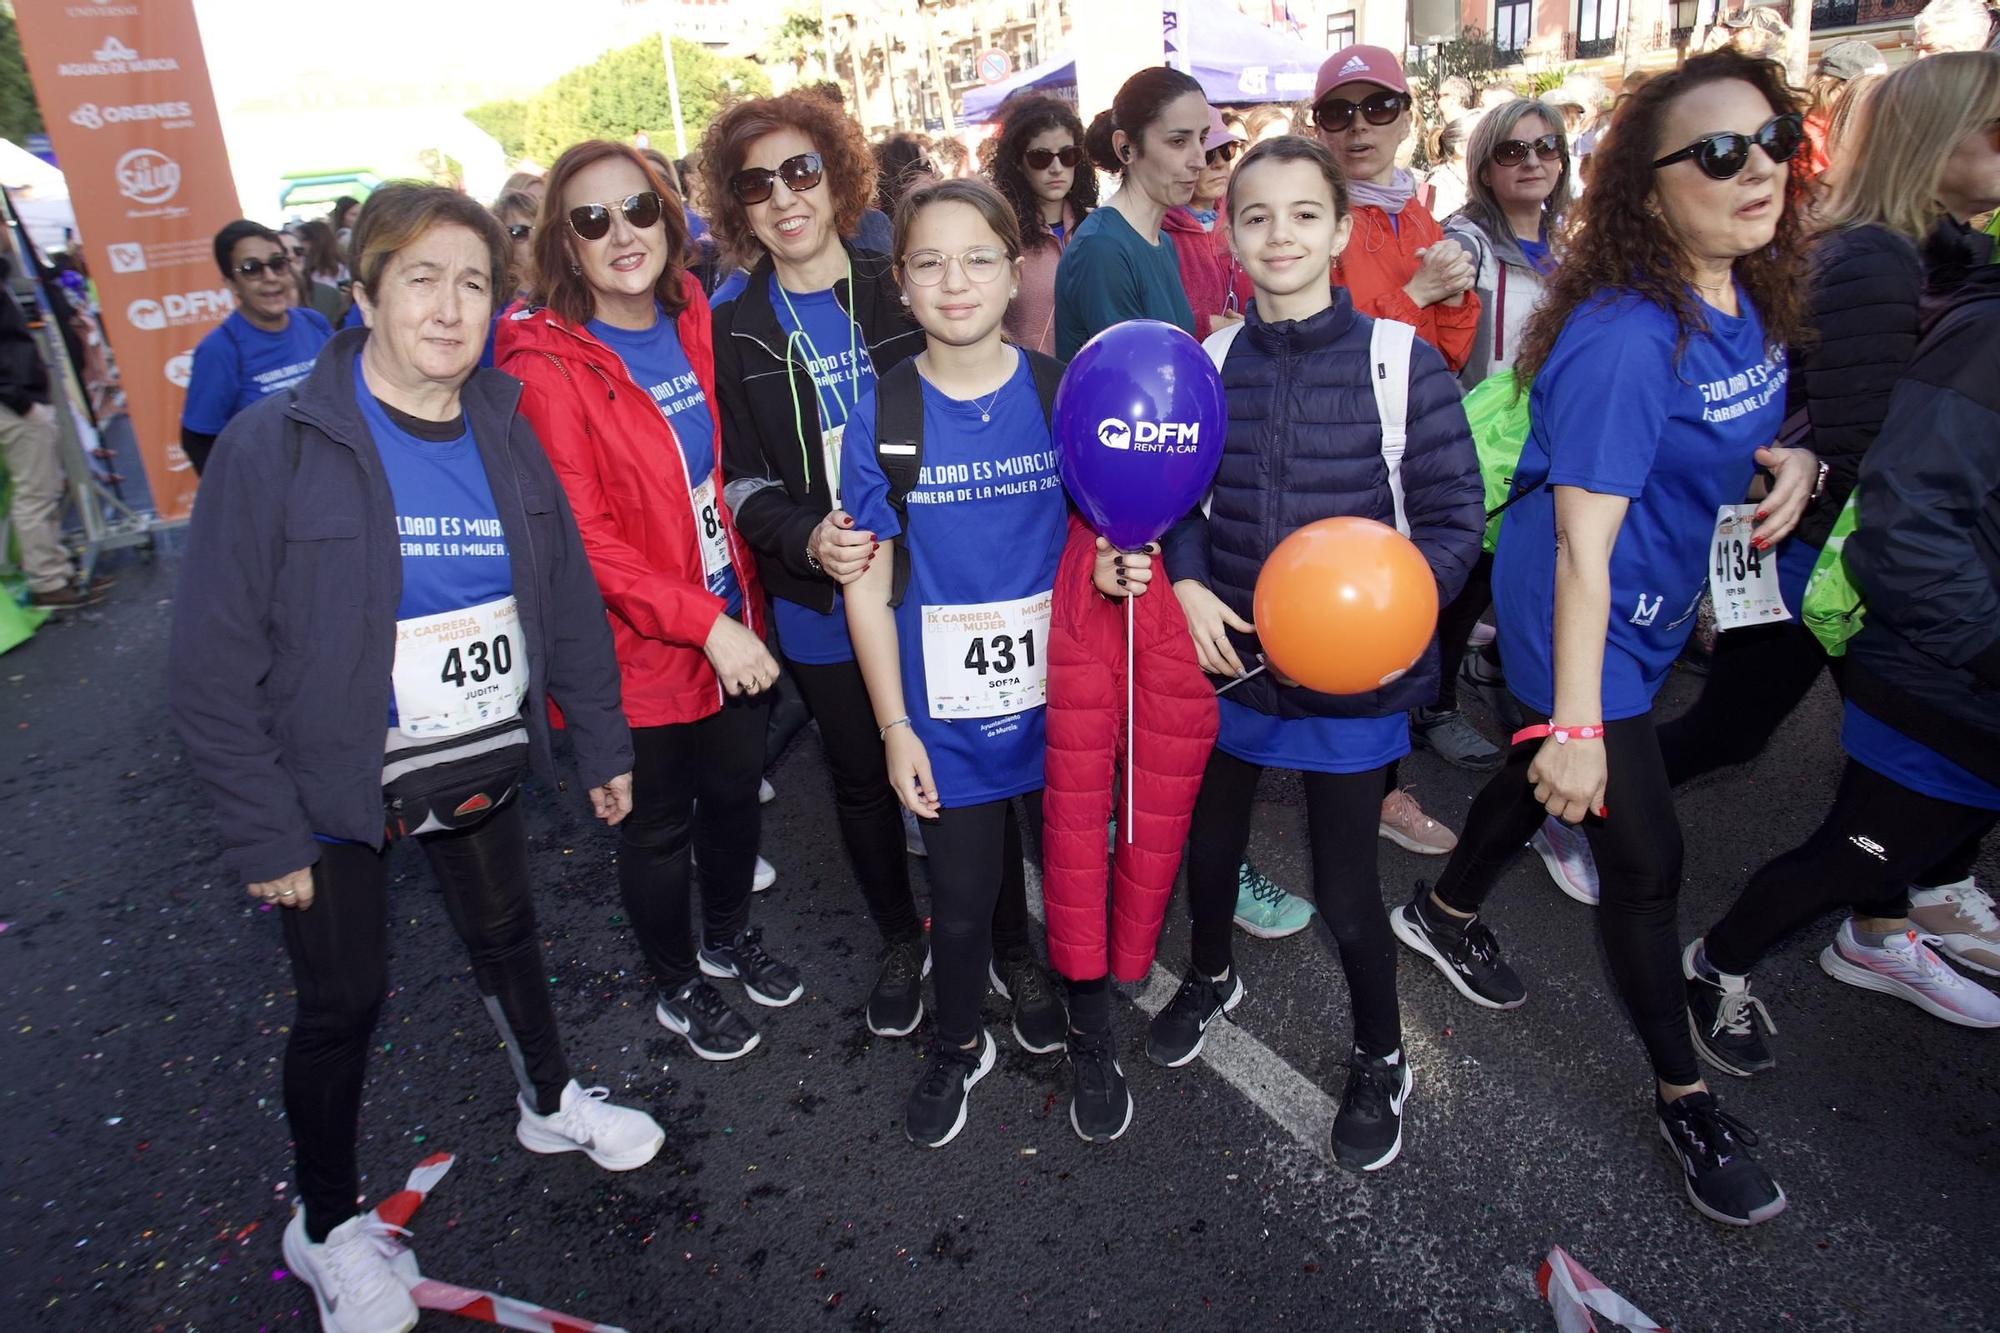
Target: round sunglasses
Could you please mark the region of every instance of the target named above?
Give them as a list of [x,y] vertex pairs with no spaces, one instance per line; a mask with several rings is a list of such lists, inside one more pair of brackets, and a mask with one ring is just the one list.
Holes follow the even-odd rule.
[[1043,148],[1028,149],[1023,154],[1023,161],[1031,171],[1045,171],[1054,163],[1059,161],[1064,168],[1075,168],[1081,160],[1082,152],[1077,146],[1071,145],[1058,150]]
[[1497,165],[1514,166],[1524,164],[1531,152],[1541,162],[1553,162],[1562,159],[1565,154],[1564,136],[1559,133],[1550,133],[1531,140],[1511,139],[1502,141],[1494,146],[1490,154],[1490,160]]
[[737,171],[730,180],[731,192],[738,202],[747,206],[763,203],[770,198],[778,181],[782,180],[788,189],[796,193],[816,188],[823,181],[823,161],[819,152],[808,152],[784,159],[775,170],[768,168],[754,168]]
[[1326,100],[1314,106],[1312,113],[1313,123],[1325,132],[1339,132],[1348,129],[1358,110],[1368,124],[1379,127],[1391,124],[1409,107],[1410,100],[1407,95],[1384,90],[1371,94],[1358,103],[1336,98]]
[[611,212],[614,208],[622,213],[628,225],[635,230],[645,230],[659,223],[662,216],[663,206],[660,194],[647,189],[617,201],[582,205],[568,210],[567,219],[570,227],[577,237],[585,241],[595,241],[607,236],[611,226]]
[[1655,160],[1652,165],[1657,170],[1685,160],[1693,160],[1703,173],[1715,180],[1728,180],[1741,173],[1748,164],[1752,146],[1761,148],[1773,163],[1787,163],[1805,142],[1803,118],[1799,113],[1785,113],[1773,117],[1754,133],[1720,132],[1703,136],[1681,149]]

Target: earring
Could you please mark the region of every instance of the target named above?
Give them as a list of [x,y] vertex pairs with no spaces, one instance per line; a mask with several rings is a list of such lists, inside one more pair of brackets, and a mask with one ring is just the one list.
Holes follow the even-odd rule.
[[910,305],[910,299],[907,293],[903,293],[899,295],[899,300],[902,305],[906,307]]
[[1018,297],[1019,293],[1018,287],[1014,287],[1010,292],[1010,299]]
[[572,260],[569,265],[569,270],[573,276],[580,276],[581,272],[580,264]]

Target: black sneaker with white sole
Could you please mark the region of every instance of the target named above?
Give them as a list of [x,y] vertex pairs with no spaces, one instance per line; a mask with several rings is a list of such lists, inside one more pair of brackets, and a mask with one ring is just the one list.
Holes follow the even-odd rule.
[[976,1046],[969,1051],[951,1043],[933,1040],[923,1073],[909,1096],[906,1106],[906,1133],[913,1143],[932,1148],[941,1148],[953,1140],[966,1125],[968,1093],[994,1066],[997,1050],[994,1040],[981,1028]]
[[1147,1057],[1162,1067],[1178,1068],[1192,1061],[1201,1051],[1207,1027],[1217,1016],[1233,1010],[1248,993],[1233,968],[1219,982],[1194,969],[1190,971],[1172,999],[1154,1018],[1148,1028]]
[[918,936],[890,943],[884,951],[878,977],[868,999],[865,1014],[866,1024],[870,1031],[880,1036],[903,1037],[915,1031],[923,1015],[922,982],[931,969],[931,958],[923,938]]
[[1526,999],[1525,987],[1504,958],[1495,935],[1478,917],[1432,922],[1423,907],[1431,892],[1429,884],[1419,880],[1412,901],[1389,914],[1392,931],[1403,944],[1431,961],[1461,995],[1482,1007],[1505,1010],[1519,1007]]
[[1017,1042],[1023,1050],[1036,1055],[1050,1053],[1064,1049],[1068,1027],[1068,1015],[1065,1001],[1045,969],[1029,953],[1010,958],[995,958],[989,962],[989,980],[994,990],[1013,1006],[1012,1027]]
[[803,995],[803,986],[796,969],[775,959],[762,948],[760,927],[739,932],[725,945],[713,947],[705,945],[698,952],[699,968],[708,977],[740,980],[752,1002],[768,1007],[786,1007]]
[[656,1019],[667,1029],[686,1039],[693,1052],[702,1059],[721,1062],[737,1059],[755,1049],[760,1040],[760,1034],[732,1008],[711,983],[697,976],[686,983],[670,997],[662,997],[656,1005]]
[[1345,1169],[1371,1172],[1389,1165],[1401,1151],[1403,1111],[1414,1084],[1413,1073],[1402,1050],[1385,1057],[1365,1057],[1357,1051],[1346,1063],[1349,1074],[1332,1130],[1332,1143],[1336,1162]]
[[1128,1129],[1133,1115],[1133,1102],[1122,1068],[1116,1056],[1116,1041],[1112,1032],[1080,1033],[1067,1033],[1067,1051],[1074,1081],[1069,1115],[1074,1131],[1087,1142],[1100,1143],[1114,1141]]
[[1458,709],[1440,710],[1419,707],[1411,716],[1411,736],[1415,743],[1436,753],[1447,762],[1468,771],[1488,772],[1498,769],[1505,760],[1505,752],[1488,739]]
[[1701,940],[1689,943],[1682,956],[1691,1036],[1698,1053],[1712,1066],[1731,1075],[1746,1077],[1774,1068],[1776,1062],[1763,1034],[1775,1035],[1775,1026],[1761,1000],[1750,994],[1748,977],[1725,975],[1700,965]]
[[1785,1211],[1788,1202],[1783,1191],[1747,1152],[1758,1143],[1756,1135],[1740,1121],[1722,1111],[1711,1094],[1701,1090],[1667,1103],[1655,1096],[1660,1133],[1680,1162],[1687,1196],[1700,1214],[1725,1225],[1745,1227],[1765,1222]]

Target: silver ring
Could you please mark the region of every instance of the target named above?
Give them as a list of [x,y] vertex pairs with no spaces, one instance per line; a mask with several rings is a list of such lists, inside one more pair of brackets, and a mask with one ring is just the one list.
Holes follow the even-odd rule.
[[288,889],[281,892],[279,896],[285,898],[291,898],[296,896],[295,890]]

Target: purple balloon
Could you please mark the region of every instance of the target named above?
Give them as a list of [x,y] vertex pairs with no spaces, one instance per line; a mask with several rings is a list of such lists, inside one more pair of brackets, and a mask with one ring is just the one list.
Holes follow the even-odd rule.
[[1114,545],[1127,551],[1155,541],[1207,494],[1223,452],[1227,413],[1220,376],[1203,346],[1179,327],[1155,320],[1131,320],[1109,327],[1084,345],[1065,370],[1054,405],[1053,427],[1064,485],[1090,527]]

